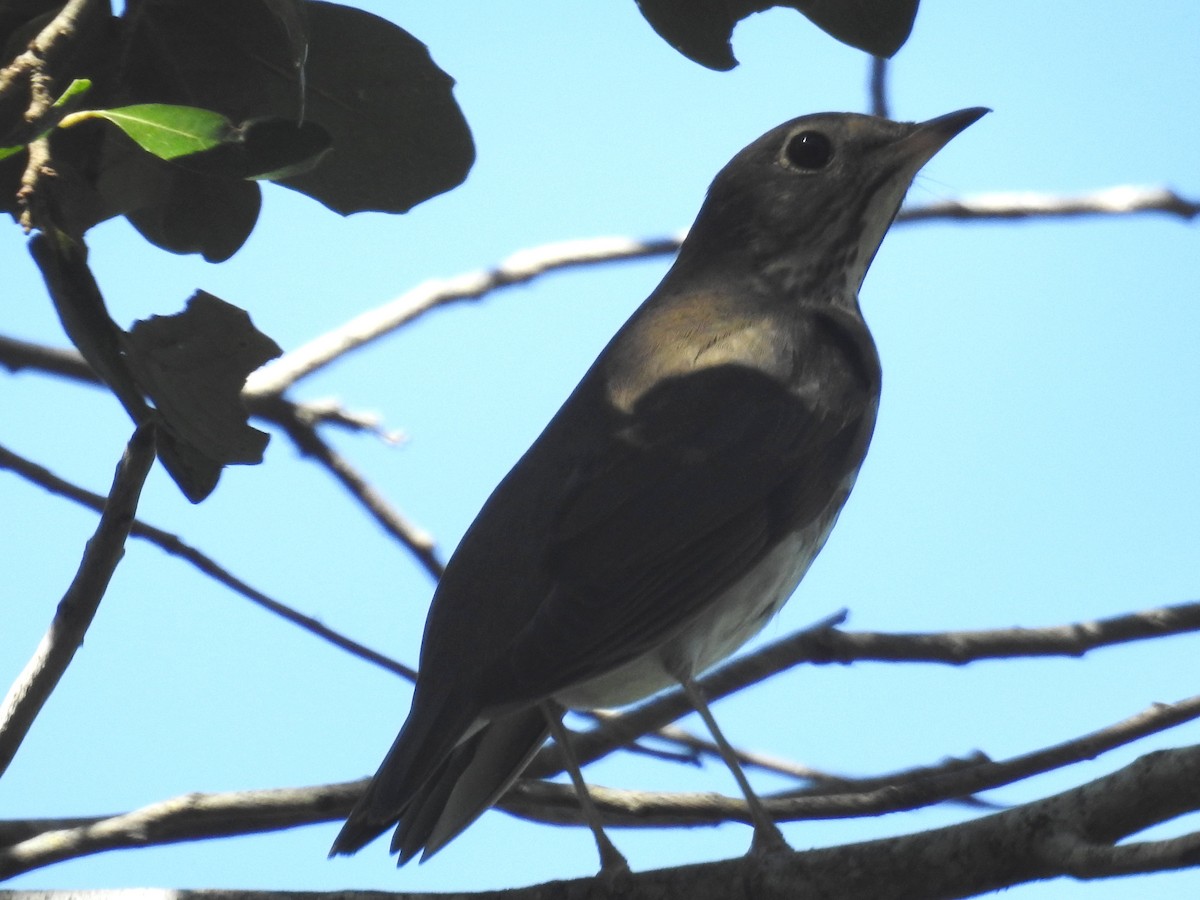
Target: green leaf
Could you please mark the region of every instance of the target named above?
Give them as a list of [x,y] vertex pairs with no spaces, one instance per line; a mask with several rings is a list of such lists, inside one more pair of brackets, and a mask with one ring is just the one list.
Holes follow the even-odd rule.
[[[86,79],[75,79],[53,104],[53,108],[62,109],[69,106],[73,101],[81,97],[91,88],[92,82]],[[12,146],[0,147],[0,160],[6,159],[23,151],[28,144],[20,144]],[[49,132],[43,132],[42,136]]]
[[74,79],[60,97],[53,104],[53,108],[61,108],[69,104],[70,101],[85,94],[92,87],[92,82],[87,79]]
[[211,149],[236,137],[234,126],[226,117],[210,110],[193,107],[164,104],[139,104],[114,109],[82,111],[64,119],[63,125],[86,118],[102,118],[114,124],[146,151],[162,159],[170,160]]

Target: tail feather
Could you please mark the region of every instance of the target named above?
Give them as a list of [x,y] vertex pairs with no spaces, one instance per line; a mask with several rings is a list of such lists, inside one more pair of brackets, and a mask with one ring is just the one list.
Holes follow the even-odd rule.
[[458,698],[444,695],[435,708],[416,701],[405,724],[364,793],[352,810],[331,848],[330,855],[353,854],[372,841],[400,820],[413,800],[446,764],[455,748],[475,725],[478,710],[473,706],[460,702]]
[[531,707],[494,720],[455,749],[443,767],[423,785],[401,817],[392,841],[392,852],[398,852],[401,866],[420,852],[423,861],[441,849],[495,803],[524,769],[546,738],[549,728],[541,708]]

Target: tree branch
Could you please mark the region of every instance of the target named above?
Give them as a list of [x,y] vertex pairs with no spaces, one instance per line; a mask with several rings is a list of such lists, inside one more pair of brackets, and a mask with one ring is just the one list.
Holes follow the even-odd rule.
[[[0,879],[68,859],[110,850],[284,829],[343,818],[367,784],[364,779],[327,786],[215,794],[189,794],[120,815],[83,819],[0,822]],[[960,798],[1086,759],[1200,716],[1200,696],[1172,705],[1159,704],[1142,713],[1091,734],[1004,761],[993,762],[982,756],[972,762],[955,762],[907,773],[866,790],[797,792],[763,799],[768,811],[779,821],[860,817],[913,809]],[[591,786],[589,792],[608,825],[631,827],[710,826],[730,821],[749,822],[744,800],[711,793],[660,793]],[[531,821],[576,825],[583,821],[571,786],[525,779],[515,784],[496,806]]]
[[[404,437],[400,433],[382,428],[380,416],[371,412],[349,410],[329,399],[302,402],[282,401],[277,397],[251,397],[243,395],[243,400],[250,415],[279,426],[285,421],[295,419],[309,426],[332,425],[354,432],[369,432],[390,443],[397,443]],[[0,367],[14,374],[26,370],[57,376],[93,387],[106,387],[79,352],[73,348],[59,348],[0,335]]]
[[345,355],[392,332],[431,310],[456,302],[479,299],[501,288],[526,283],[542,275],[567,268],[673,254],[682,238],[663,238],[644,241],[615,237],[564,241],[518,251],[492,268],[462,274],[450,278],[428,280],[384,305],[360,314],[342,325],[283,355],[252,374],[246,384],[245,393],[251,396],[282,394],[300,380],[313,374]]
[[897,222],[985,220],[1010,220],[1040,218],[1067,218],[1085,216],[1108,216],[1147,213],[1165,213],[1190,221],[1200,214],[1200,203],[1183,197],[1168,188],[1118,186],[1069,197],[1031,192],[1003,192],[976,195],[962,200],[950,200],[904,209],[897,218]]
[[[116,849],[142,847],[279,830],[341,818],[348,814],[354,801],[366,785],[364,781],[308,788],[183,795],[121,815],[69,820],[69,824],[49,820],[2,824],[0,836],[12,844],[0,849],[0,879],[58,862]],[[46,825],[52,828],[25,837],[33,830]]]
[[[455,302],[478,300],[499,289],[529,282],[544,274],[569,268],[675,254],[682,239],[682,235],[641,241],[625,238],[592,238],[554,243],[519,251],[492,268],[425,282],[391,301],[362,314],[274,360],[250,375],[244,392],[250,397],[283,394],[300,380],[319,371],[345,355],[387,335],[435,309]],[[935,220],[997,220],[1129,214],[1159,212],[1191,219],[1200,213],[1200,203],[1188,200],[1167,189],[1119,186],[1077,196],[1060,196],[1023,192],[988,194],[902,209],[896,220],[897,224]]]
[[[762,798],[766,809],[779,821],[849,818],[911,810],[970,796],[1077,763],[1200,717],[1200,695],[1174,704],[1160,704],[1098,731],[1002,761],[993,761],[982,754],[970,761],[956,760],[944,764],[856,782],[846,778],[847,790],[828,784]],[[726,821],[751,822],[743,799],[708,793],[653,793],[589,785],[589,791],[606,825],[657,827],[711,825]],[[575,825],[583,821],[576,798],[569,785],[527,779],[515,785],[497,805],[528,820]]]
[[19,221],[27,234],[35,228],[50,227],[49,204],[41,189],[43,179],[54,177],[49,142],[44,134],[64,111],[55,108],[56,80],[61,73],[56,70],[69,60],[71,52],[87,33],[84,23],[85,17],[106,15],[109,4],[96,0],[69,0],[28,43],[25,50],[0,71],[0,144],[11,145],[28,144],[28,157],[17,194],[18,204],[22,209]]
[[436,546],[432,536],[408,520],[377,491],[363,475],[321,438],[314,426],[295,413],[295,406],[281,397],[263,396],[258,401],[261,407],[269,403],[279,409],[272,414],[272,420],[281,426],[301,453],[314,459],[330,472],[384,530],[405,546],[435,580],[441,577],[444,567],[436,552]]
[[[699,681],[711,703],[801,663],[823,664],[868,661],[937,663],[959,665],[991,658],[1064,656],[1078,658],[1095,649],[1164,636],[1200,631],[1200,602],[1191,602],[1086,622],[1042,628],[1023,628],[935,633],[888,634],[869,632],[846,632],[834,627],[846,618],[843,612],[734,659],[711,672]],[[582,764],[591,762],[686,715],[692,709],[681,690],[673,690],[619,715],[609,716],[599,728],[574,735],[573,744]],[[541,778],[563,769],[555,748],[551,745],[538,753],[527,772]]]
[[[185,542],[177,536],[138,519],[133,519],[129,535],[148,541],[169,554],[184,560],[209,577],[252,602],[311,633],[356,656],[410,680],[415,680],[415,670],[363,645],[329,628],[319,621],[271,598],[235,576],[210,557]],[[7,469],[50,492],[96,511],[104,509],[106,499],[66,480],[0,445],[0,469]]]
[[142,486],[155,457],[153,426],[141,426],[135,430],[118,465],[113,485],[93,537],[88,541],[76,575],[59,604],[52,623],[32,658],[14,683],[0,707],[0,773],[6,770],[36,717],[65,672],[84,637],[119,561],[134,518]]
[[[80,24],[86,15],[103,11],[107,5],[99,0],[69,0],[29,43],[26,49],[0,71],[0,109],[25,108],[25,119],[33,125],[46,113],[52,98],[38,98],[30,88],[33,81],[43,76],[63,58],[81,33]],[[0,127],[0,136],[7,141],[12,138]],[[22,86],[28,90],[28,96],[20,93]]]
[[[518,251],[494,267],[447,278],[427,281],[385,304],[360,315],[276,359],[250,375],[242,395],[252,412],[263,399],[282,395],[298,381],[317,372],[347,354],[368,345],[433,310],[452,303],[479,299],[504,287],[527,283],[542,275],[564,269],[674,254],[683,238],[679,236],[638,241],[627,238],[595,238],[558,242]],[[1063,196],[1025,192],[996,193],[903,208],[897,217],[897,224],[932,221],[1001,220],[1163,213],[1190,220],[1200,214],[1200,204],[1166,188],[1118,186],[1079,195]],[[36,345],[0,338],[0,364],[12,369],[34,368],[80,378],[79,370],[64,371],[64,361],[46,359],[32,351]]]
[[[440,577],[443,567],[432,536],[412,523],[392,505],[343,457],[335,452],[319,435],[315,429],[318,424],[330,423],[357,430],[370,430],[390,441],[396,441],[395,435],[383,433],[376,421],[362,414],[351,413],[327,402],[299,404],[277,395],[248,395],[243,392],[243,400],[251,414],[282,427],[302,454],[316,460],[334,476],[384,529],[406,547],[435,579]],[[53,373],[84,383],[102,386],[94,371],[77,351],[47,347],[11,338],[0,336],[0,365],[13,372],[28,369]]]
[[[911,835],[804,852],[757,856],[632,874],[614,887],[593,878],[554,883],[553,895],[560,898],[621,896],[630,899],[683,895],[698,900],[735,897],[780,898],[836,896],[842,900],[947,900],[1052,877],[1096,878],[1182,868],[1200,863],[1200,839],[1195,834],[1168,840],[1115,844],[1147,828],[1200,808],[1200,745],[1147,754],[1116,772],[1059,794],[971,821]],[[147,835],[172,834],[172,840],[187,840],[159,818],[147,817],[148,810],[128,815],[118,828],[116,818],[72,834],[51,831],[0,853],[0,878],[55,861],[53,841],[78,841],[73,855],[141,844],[131,826],[138,816]],[[288,892],[222,891],[226,900],[333,900],[333,894]],[[454,895],[462,898],[517,900],[547,896],[548,885],[522,889]],[[177,807],[205,808],[211,799],[202,796],[173,800]],[[378,900],[379,892],[337,892],[340,900]],[[11,892],[3,900],[33,900],[33,893]],[[171,891],[172,900],[190,897],[191,891]],[[131,894],[103,892],[105,897],[134,899]],[[38,894],[46,900],[67,900],[66,895]],[[407,900],[445,895],[403,894]],[[212,891],[191,900],[214,900]],[[353,798],[343,795],[335,802],[349,804]],[[119,829],[124,843],[114,843]]]
[[78,351],[72,348],[59,348],[38,344],[0,335],[0,365],[14,374],[26,369],[59,376],[82,383],[98,387],[103,384],[95,372]]

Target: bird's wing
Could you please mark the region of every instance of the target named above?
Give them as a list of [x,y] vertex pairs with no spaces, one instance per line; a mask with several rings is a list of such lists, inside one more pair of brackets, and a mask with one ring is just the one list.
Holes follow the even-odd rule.
[[[762,559],[781,539],[823,513],[860,462],[872,427],[878,384],[835,362],[818,373],[825,381],[820,390],[796,390],[764,371],[738,364],[724,364],[666,378],[644,393],[605,443],[576,467],[551,524],[544,555],[552,586],[531,620],[497,661],[489,676],[496,701],[509,702],[556,691],[613,669],[662,643]],[[843,349],[818,342],[810,356],[840,357]]]

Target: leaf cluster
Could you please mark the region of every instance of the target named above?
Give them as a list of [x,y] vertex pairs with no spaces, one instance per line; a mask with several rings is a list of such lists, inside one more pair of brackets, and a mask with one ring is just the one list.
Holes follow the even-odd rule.
[[[48,125],[55,178],[51,189],[54,226],[75,238],[100,221],[123,214],[151,243],[175,252],[198,252],[211,262],[226,259],[242,245],[256,222],[262,197],[255,179],[269,179],[299,191],[344,214],[365,210],[400,212],[463,181],[475,152],[467,124],[451,93],[453,80],[434,64],[425,46],[399,27],[361,10],[312,0],[133,0],[118,17],[92,6],[69,35],[70,52],[56,54],[46,74],[58,86],[86,78],[89,112],[67,114],[57,121],[28,123],[24,108],[0,109],[0,145],[18,145],[36,138]],[[9,60],[60,5],[46,0],[9,1],[0,6],[0,41]],[[0,204],[17,216],[25,154],[14,154],[0,163]]]
[[[401,28],[367,12],[323,0],[128,0],[118,16],[106,0],[0,0],[0,207],[37,234],[30,246],[68,336],[138,424],[155,420],[160,458],[185,495],[197,503],[213,490],[224,464],[259,462],[267,436],[249,427],[237,394],[248,373],[280,350],[233,307],[201,290],[179,316],[154,319],[127,332],[112,321],[88,265],[84,234],[97,223],[122,215],[153,245],[222,262],[242,247],[259,218],[262,179],[302,192],[342,215],[369,210],[400,213],[463,182],[475,158],[472,135],[452,92],[454,80],[434,63],[425,45]],[[696,9],[666,0],[638,0],[653,28],[689,57],[717,69],[734,66],[727,42],[737,20],[771,4],[708,0]],[[859,0],[846,28],[841,4],[791,3],[830,34],[876,53],[893,53],[908,34],[917,1]]]

